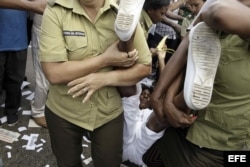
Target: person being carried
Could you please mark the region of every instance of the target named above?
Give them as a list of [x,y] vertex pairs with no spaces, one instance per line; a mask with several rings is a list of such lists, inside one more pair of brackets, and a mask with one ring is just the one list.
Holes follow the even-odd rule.
[[153,122],[157,123],[157,120],[151,120],[155,118],[153,111],[150,106],[150,95],[153,90],[153,86],[148,86],[144,84],[137,84],[137,88],[138,92],[137,94],[128,98],[122,98],[123,103],[124,115],[125,121],[124,119],[123,146],[123,164],[128,165],[128,163],[133,163],[139,166],[145,165],[142,160],[142,156],[151,145],[163,135],[166,127],[159,124],[159,126],[150,126],[149,123],[153,121]]
[[[122,98],[123,107],[124,113],[124,121],[123,144],[123,160],[125,165],[128,163],[133,163],[140,166],[145,165],[142,160],[143,155],[151,146],[154,142],[163,136],[164,132],[167,127],[167,125],[159,122],[156,116],[151,107],[150,102],[150,96],[153,90],[153,86],[146,85],[142,82],[136,83],[137,89],[137,94],[133,96],[127,97]],[[165,65],[164,61],[166,50],[158,50],[158,57],[160,62],[160,69],[163,69]],[[176,87],[179,85],[175,85]]]

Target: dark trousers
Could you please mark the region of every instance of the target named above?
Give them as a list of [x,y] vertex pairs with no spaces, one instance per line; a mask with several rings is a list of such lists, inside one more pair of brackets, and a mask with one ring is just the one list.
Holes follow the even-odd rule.
[[0,52],[0,89],[4,89],[5,91],[6,96],[5,101],[5,115],[7,115],[7,117],[8,123],[12,123],[12,122],[17,120],[17,111],[21,104],[21,87],[25,74],[26,67],[27,53],[27,49],[23,49],[25,50],[17,51],[10,51]]
[[223,151],[219,151],[205,148],[202,148],[198,146],[193,144],[187,140],[186,139],[186,130],[181,129],[169,128],[166,131],[165,135],[161,138],[159,144],[159,148],[163,162],[164,162],[164,166],[171,167],[223,167]]
[[[56,157],[57,161],[59,167],[82,167],[82,161],[80,156],[83,150],[81,143],[82,143],[83,135],[87,130],[71,123],[61,118],[55,114],[47,107],[45,109],[45,115],[47,123],[51,141],[52,150]],[[91,144],[91,152],[94,164],[95,167],[119,167],[122,161],[123,127],[123,114],[122,114],[116,118],[108,123],[90,132]]]
[[159,141],[160,139],[156,141],[146,152],[143,156],[143,161],[147,166],[148,167],[164,167],[163,160],[162,162],[161,155],[159,149]]

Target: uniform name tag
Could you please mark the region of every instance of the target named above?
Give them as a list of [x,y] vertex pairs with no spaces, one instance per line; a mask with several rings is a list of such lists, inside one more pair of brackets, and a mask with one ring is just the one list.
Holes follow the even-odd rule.
[[77,31],[63,31],[64,36],[84,36],[85,38],[85,32]]

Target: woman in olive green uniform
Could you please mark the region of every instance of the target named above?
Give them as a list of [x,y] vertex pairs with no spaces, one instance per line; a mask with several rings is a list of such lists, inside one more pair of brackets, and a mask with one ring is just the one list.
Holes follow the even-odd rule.
[[59,166],[73,166],[75,167],[82,166],[81,159],[82,147],[81,145],[83,133],[90,130],[92,156],[95,167],[118,167],[122,160],[123,114],[121,99],[120,95],[117,90],[116,86],[129,86],[133,85],[150,73],[151,59],[151,55],[146,43],[143,32],[140,26],[137,27],[134,38],[134,49],[130,52],[120,52],[117,47],[118,43],[118,38],[114,30],[114,23],[116,18],[117,4],[112,0],[51,0],[44,13],[41,27],[40,50],[39,54],[44,73],[50,83],[45,115],[51,139],[52,148],[57,160]]

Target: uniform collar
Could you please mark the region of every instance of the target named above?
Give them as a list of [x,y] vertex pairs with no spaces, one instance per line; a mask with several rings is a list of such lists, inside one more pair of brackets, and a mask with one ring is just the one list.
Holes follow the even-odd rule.
[[149,16],[145,10],[142,10],[141,16],[141,20],[143,23],[145,27],[144,28],[147,32],[149,29],[153,24],[153,23]]

